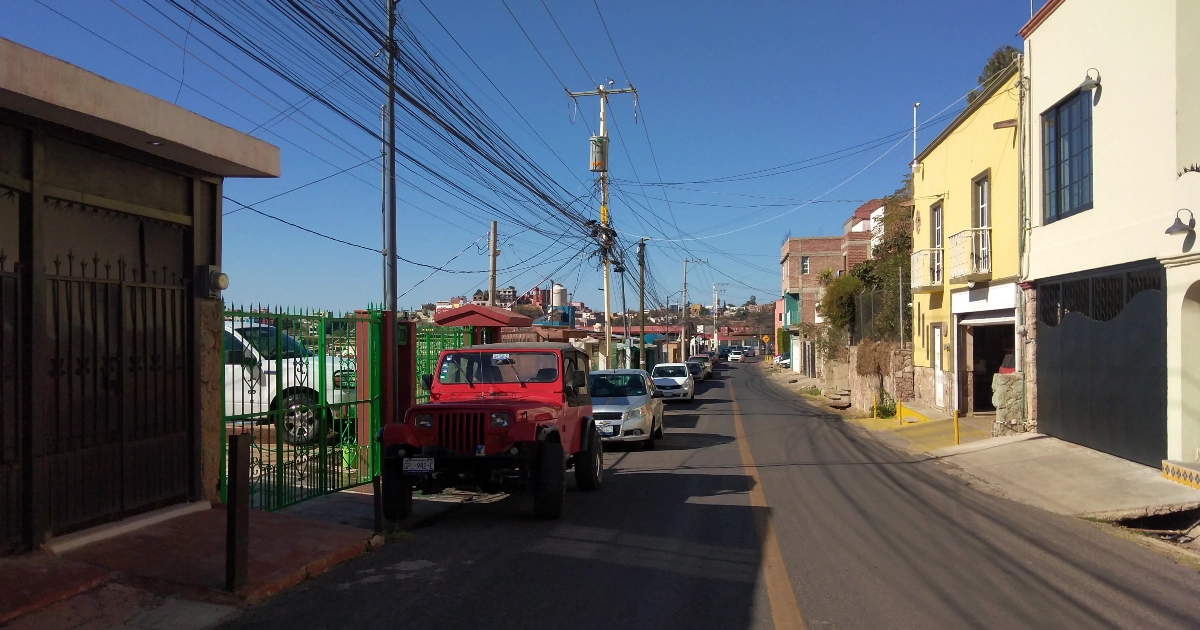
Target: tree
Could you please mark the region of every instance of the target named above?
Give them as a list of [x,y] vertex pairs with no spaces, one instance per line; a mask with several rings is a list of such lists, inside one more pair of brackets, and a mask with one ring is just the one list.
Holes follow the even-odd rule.
[[432,311],[436,309],[436,303],[427,303],[421,305],[421,309],[425,311]]
[[757,305],[756,297],[757,296],[751,295],[747,301],[743,304],[744,307],[749,306],[753,306]]
[[979,87],[967,94],[968,105],[982,94],[985,85],[996,75],[1002,72],[1012,64],[1020,51],[1010,45],[1006,44],[996,49],[986,63],[977,80]]

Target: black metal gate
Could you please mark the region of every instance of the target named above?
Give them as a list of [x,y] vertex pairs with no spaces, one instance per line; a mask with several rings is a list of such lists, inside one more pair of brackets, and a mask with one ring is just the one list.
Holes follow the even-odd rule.
[[0,248],[0,556],[22,546],[24,516],[22,496],[23,481],[22,470],[20,394],[23,382],[19,366],[25,337],[20,317],[21,284],[19,274],[3,248]]
[[1037,344],[1038,416],[1039,431],[1072,442],[1158,468],[1167,451],[1166,402],[1166,331],[1167,321],[1164,271],[1160,264],[1154,263],[1110,268],[1039,282],[1037,298],[1038,318]]
[[54,274],[47,276],[46,309],[49,345],[33,351],[45,353],[50,368],[48,390],[44,404],[44,450],[35,466],[47,471],[50,530],[58,534],[185,499],[190,479],[191,360],[187,342],[189,295],[185,284],[171,273],[128,265],[125,261],[79,260],[70,255],[55,261]]

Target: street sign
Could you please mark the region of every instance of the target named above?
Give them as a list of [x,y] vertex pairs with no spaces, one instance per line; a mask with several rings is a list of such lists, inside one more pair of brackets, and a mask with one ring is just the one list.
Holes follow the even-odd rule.
[[765,334],[762,338],[762,341],[765,343],[769,343],[770,341],[770,337],[766,335]]

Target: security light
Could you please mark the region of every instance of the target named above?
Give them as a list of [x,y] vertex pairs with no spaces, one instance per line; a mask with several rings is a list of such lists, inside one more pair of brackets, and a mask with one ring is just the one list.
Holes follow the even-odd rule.
[[[1194,231],[1196,223],[1193,213],[1188,209],[1184,208],[1177,211],[1176,217],[1172,225],[1166,229],[1165,234],[1169,235],[1186,234]],[[1189,220],[1186,224],[1181,221],[1180,214],[1185,211],[1189,213]]]
[[[1090,91],[1100,86],[1100,74],[1096,68],[1089,68],[1085,74],[1085,78],[1078,87],[1082,91]],[[1091,76],[1094,72],[1095,77]]]

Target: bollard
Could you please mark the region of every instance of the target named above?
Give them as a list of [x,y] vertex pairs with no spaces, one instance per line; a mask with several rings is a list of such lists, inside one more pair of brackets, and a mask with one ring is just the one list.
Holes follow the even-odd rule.
[[903,426],[903,408],[901,400],[896,400],[896,415],[900,426]]
[[960,445],[959,422],[959,410],[954,410],[953,414],[953,418],[954,440],[955,445]]
[[228,436],[227,459],[227,501],[226,506],[227,520],[226,543],[226,591],[235,591],[246,584],[248,579],[248,523],[250,491],[249,472],[251,445],[251,434],[241,433]]
[[373,476],[372,482],[373,484],[373,496],[374,522],[375,534],[380,535],[384,534],[384,519],[382,505],[382,499],[381,476],[377,474]]

